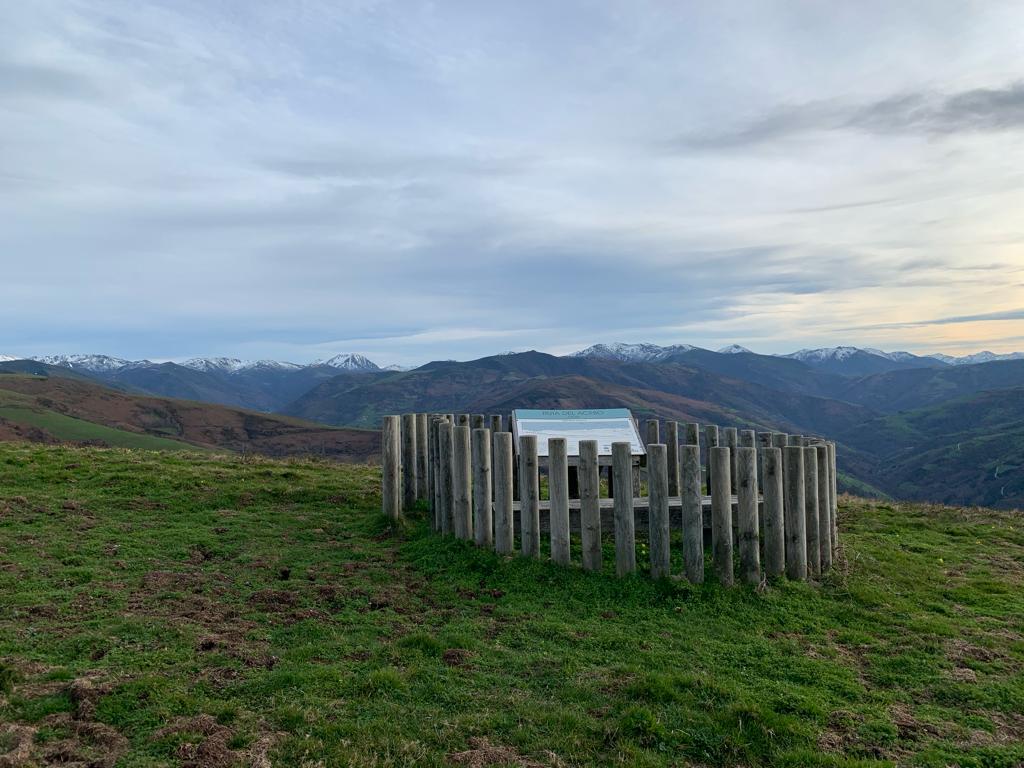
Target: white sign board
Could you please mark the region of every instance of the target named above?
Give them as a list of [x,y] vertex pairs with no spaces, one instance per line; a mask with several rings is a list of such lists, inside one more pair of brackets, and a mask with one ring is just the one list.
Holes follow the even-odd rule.
[[557,437],[566,438],[568,457],[579,456],[579,441],[584,440],[597,440],[599,456],[611,456],[613,442],[630,442],[632,455],[644,455],[646,452],[635,423],[628,409],[542,410],[530,410],[516,409],[512,415],[512,428],[515,444],[519,444],[519,438],[524,435],[533,435],[537,437],[539,457],[548,457],[548,439]]

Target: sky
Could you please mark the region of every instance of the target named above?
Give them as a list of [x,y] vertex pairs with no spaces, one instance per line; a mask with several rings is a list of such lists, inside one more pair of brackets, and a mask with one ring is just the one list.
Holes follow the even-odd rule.
[[713,348],[736,342],[763,353],[842,344],[956,354],[1024,349],[1024,6],[1017,2],[645,2],[641,0],[470,2],[267,0],[36,0],[0,3],[0,354],[98,353],[157,360],[219,355],[305,362],[345,352],[362,352],[381,364],[410,364],[530,349],[562,354],[599,342],[688,343]]

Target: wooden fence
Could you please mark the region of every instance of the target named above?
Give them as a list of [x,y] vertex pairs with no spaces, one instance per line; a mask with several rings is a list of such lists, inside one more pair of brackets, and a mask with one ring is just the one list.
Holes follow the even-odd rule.
[[[646,422],[647,452],[642,469],[635,466],[629,443],[614,443],[610,466],[601,466],[596,441],[580,441],[578,458],[567,456],[565,438],[549,439],[546,468],[539,462],[536,437],[524,435],[516,452],[506,419],[500,416],[409,414],[385,417],[383,426],[382,487],[384,513],[396,519],[419,502],[427,503],[434,529],[507,555],[515,552],[517,536],[522,556],[541,557],[542,535],[546,530],[552,562],[571,566],[574,541],[579,544],[580,565],[591,572],[603,568],[602,533],[613,535],[615,572],[621,576],[637,570],[636,528],[645,529],[652,577],[671,576],[671,530],[681,530],[683,573],[693,583],[704,582],[705,544],[709,539],[714,576],[722,585],[732,585],[736,578],[751,585],[784,574],[792,580],[816,579],[831,569],[838,547],[835,444],[819,438],[694,424],[665,423],[665,444],[656,419]],[[547,476],[547,498],[541,499],[542,471]],[[645,478],[647,495],[640,493]]]

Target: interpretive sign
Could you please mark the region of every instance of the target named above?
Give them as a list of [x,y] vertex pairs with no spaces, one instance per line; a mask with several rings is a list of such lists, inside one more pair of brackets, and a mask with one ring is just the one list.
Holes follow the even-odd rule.
[[579,441],[596,439],[600,456],[611,456],[613,442],[630,442],[633,455],[643,455],[647,453],[629,409],[615,409],[549,410],[514,410],[512,416],[512,428],[515,446],[519,444],[520,435],[533,435],[537,437],[538,457],[548,456],[548,438],[560,437],[566,439],[568,457],[579,456]]

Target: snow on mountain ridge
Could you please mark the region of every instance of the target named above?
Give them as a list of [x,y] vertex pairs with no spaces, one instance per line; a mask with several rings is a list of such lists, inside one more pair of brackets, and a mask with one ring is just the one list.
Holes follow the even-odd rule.
[[56,355],[36,356],[29,359],[51,365],[68,368],[73,370],[78,369],[94,372],[111,372],[129,365],[132,361],[100,354],[72,354],[70,355]]
[[596,344],[571,354],[568,356],[617,360],[624,362],[648,362],[660,360],[675,354],[690,351],[696,348],[691,345],[681,344],[662,346],[649,343],[624,343],[619,342],[610,344]]
[[715,351],[720,354],[754,354],[751,350],[738,344],[730,344]]
[[313,363],[313,365],[323,365],[342,370],[353,371],[375,371],[380,370],[379,366],[363,355],[356,353],[343,353],[332,357],[326,360],[319,360]]

